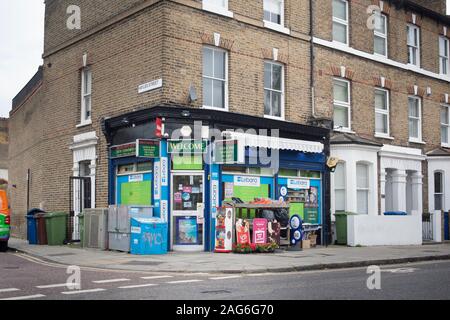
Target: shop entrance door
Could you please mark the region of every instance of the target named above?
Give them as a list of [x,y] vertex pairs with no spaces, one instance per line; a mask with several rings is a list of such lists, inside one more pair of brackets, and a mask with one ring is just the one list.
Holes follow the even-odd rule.
[[204,171],[177,171],[172,174],[171,184],[172,188],[171,197],[171,211],[172,222],[171,243],[173,251],[204,251],[205,235],[205,230],[204,225],[205,221],[204,196]]

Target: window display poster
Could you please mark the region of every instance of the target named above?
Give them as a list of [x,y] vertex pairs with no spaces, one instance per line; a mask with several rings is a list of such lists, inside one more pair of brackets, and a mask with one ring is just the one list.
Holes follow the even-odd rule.
[[250,238],[250,226],[248,221],[246,220],[239,219],[236,224],[236,226],[237,244],[249,244],[251,243]]
[[311,187],[308,194],[308,201],[307,201],[310,205],[311,206],[318,206],[318,188],[316,187]]
[[299,216],[304,220],[305,215],[304,212],[304,203],[298,202],[292,202],[289,204],[290,208],[289,213],[291,218],[293,215],[297,215]]
[[177,244],[184,245],[194,245],[198,243],[198,232],[197,217],[188,217],[184,218],[177,218]]
[[151,205],[152,201],[152,185],[151,181],[144,181],[140,182],[135,182],[123,183],[121,186],[121,204],[126,205]]
[[305,209],[305,213],[304,222],[307,223],[315,224],[319,224],[319,211],[317,207],[308,207],[306,208]]
[[254,219],[253,222],[253,243],[258,244],[266,244],[267,242],[267,236],[268,220],[266,219]]

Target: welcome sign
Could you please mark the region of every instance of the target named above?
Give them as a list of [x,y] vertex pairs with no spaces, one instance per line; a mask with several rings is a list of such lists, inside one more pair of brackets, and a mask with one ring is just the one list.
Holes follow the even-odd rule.
[[178,154],[199,154],[206,153],[207,145],[207,141],[205,140],[169,140],[168,143],[168,153],[171,154],[177,153]]

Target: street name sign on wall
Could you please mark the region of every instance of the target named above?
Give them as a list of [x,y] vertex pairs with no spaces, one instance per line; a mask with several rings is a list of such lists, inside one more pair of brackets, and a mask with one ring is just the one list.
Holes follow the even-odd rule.
[[241,145],[238,140],[223,140],[221,141],[216,141],[214,145],[214,163],[219,164],[236,164],[245,162],[245,148],[241,147]]
[[201,154],[206,153],[207,145],[207,141],[205,140],[169,140],[168,143],[168,153],[171,154],[177,153],[180,154]]
[[132,157],[136,156],[136,143],[130,143],[126,144],[113,146],[110,149],[110,157],[111,159],[116,158],[128,157]]
[[162,87],[163,85],[163,79],[159,79],[146,83],[143,84],[138,87],[138,92],[139,94],[154,90]]
[[160,156],[160,141],[158,140],[152,140],[138,139],[137,142],[136,152],[136,157],[145,158],[159,158]]

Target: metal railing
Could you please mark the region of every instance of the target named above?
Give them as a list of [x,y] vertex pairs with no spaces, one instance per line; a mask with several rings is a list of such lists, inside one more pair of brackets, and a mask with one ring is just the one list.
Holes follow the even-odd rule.
[[434,237],[433,228],[433,224],[434,214],[432,213],[424,213],[422,217],[422,236],[424,241],[433,241]]

